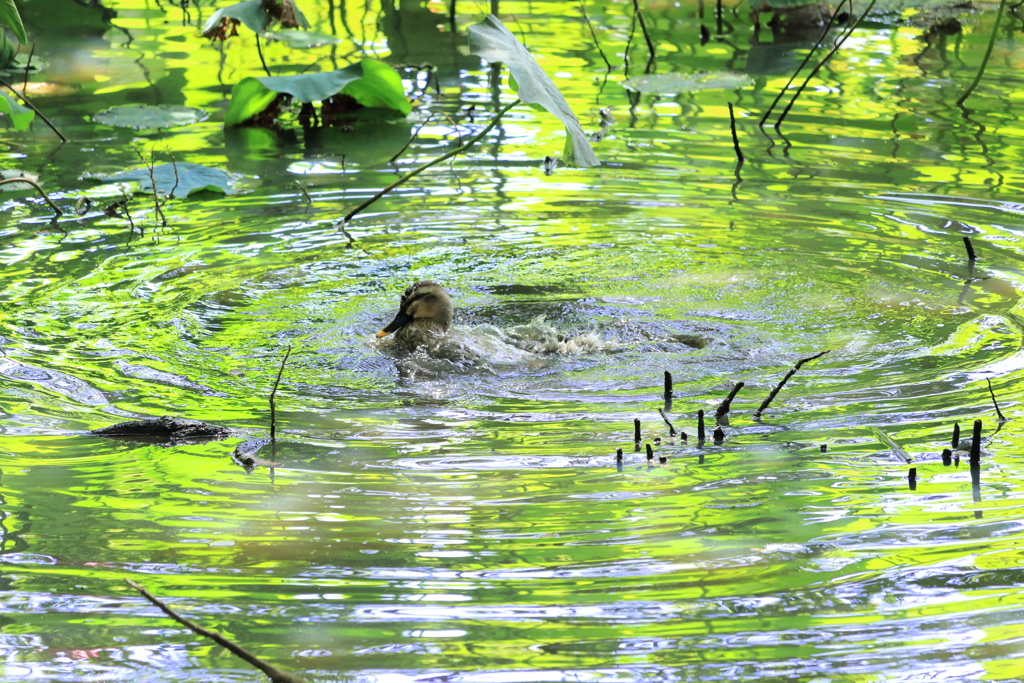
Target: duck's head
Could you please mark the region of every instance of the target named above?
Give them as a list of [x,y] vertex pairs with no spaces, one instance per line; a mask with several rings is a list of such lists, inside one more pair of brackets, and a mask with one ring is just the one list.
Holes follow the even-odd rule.
[[427,328],[445,333],[450,326],[453,316],[453,303],[444,288],[438,284],[430,281],[421,281],[407,288],[401,299],[398,314],[389,324],[377,333],[375,337],[382,338],[394,332],[399,336],[413,328]]

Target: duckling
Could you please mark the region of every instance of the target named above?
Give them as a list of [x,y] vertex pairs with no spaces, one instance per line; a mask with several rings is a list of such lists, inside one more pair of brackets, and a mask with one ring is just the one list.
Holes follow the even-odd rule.
[[396,342],[411,349],[431,343],[448,332],[453,318],[453,304],[449,296],[442,286],[431,281],[420,281],[406,289],[401,299],[398,314],[390,323],[376,334],[376,338],[382,338],[394,332]]

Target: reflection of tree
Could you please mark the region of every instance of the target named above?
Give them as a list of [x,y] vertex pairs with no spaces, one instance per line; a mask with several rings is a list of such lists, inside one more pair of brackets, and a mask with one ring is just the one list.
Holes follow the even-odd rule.
[[[442,30],[442,26],[448,27],[448,17],[433,12],[426,8],[420,0],[400,0],[396,5],[389,2],[384,3],[381,24],[391,55],[385,60],[393,64],[420,64],[426,62],[437,66],[436,76],[444,85],[457,86],[461,84],[460,74],[463,58],[457,47],[466,44],[466,35]],[[468,58],[464,60],[475,65],[479,63],[476,58]]]

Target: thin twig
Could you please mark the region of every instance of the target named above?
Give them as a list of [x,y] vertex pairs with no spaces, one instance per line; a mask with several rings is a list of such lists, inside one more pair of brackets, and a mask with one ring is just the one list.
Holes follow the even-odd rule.
[[308,212],[312,205],[312,200],[310,196],[306,190],[303,186],[300,181],[296,180],[295,179],[294,183],[298,188],[305,199],[307,203],[306,211]]
[[169,157],[171,162],[175,177],[175,182],[170,192],[166,197],[164,203],[165,205],[168,200],[173,197],[178,187],[179,183],[179,174],[178,169],[174,155],[170,152],[168,152]]
[[304,679],[273,666],[257,657],[237,644],[214,631],[205,628],[178,614],[166,604],[154,596],[142,586],[131,579],[125,578],[125,582],[137,591],[148,601],[169,617],[198,635],[208,638],[212,640],[229,651],[265,673],[273,683],[305,683]]
[[270,437],[272,441],[276,440],[276,392],[283,373],[284,368],[293,347],[289,344],[287,348],[286,353],[281,362],[273,388],[269,399],[271,415],[270,416]]
[[783,379],[770,393],[753,415],[753,419],[757,420],[769,406],[779,392],[789,380],[800,368],[804,364],[821,357],[830,352],[830,350],[826,350],[812,356],[799,360],[795,366],[787,373]]
[[730,127],[736,156],[740,165],[744,164],[745,158],[741,149],[737,134],[736,121],[734,113],[733,104],[730,102],[728,106],[730,118]]
[[656,48],[648,30],[642,13],[639,4],[639,0],[633,0],[634,13],[637,19],[649,50],[649,59],[645,69],[645,74],[649,74],[651,71],[656,58]]
[[609,72],[611,72],[613,68],[610,62],[604,52],[598,40],[595,29],[590,21],[586,11],[584,0],[580,0],[580,6],[582,15],[585,22],[588,27],[597,48],[602,59],[605,63]]
[[715,419],[716,417],[716,424],[723,425],[728,425],[728,415],[732,402],[737,394],[746,384],[741,381],[734,386],[724,401],[719,406],[716,410]]
[[24,80],[23,85],[23,93],[27,93],[27,86],[29,78],[29,73],[31,65],[32,58],[34,54],[35,44],[34,41],[31,46],[30,52],[26,63]]
[[965,92],[957,99],[955,103],[958,107],[962,107],[966,99],[970,97],[974,90],[980,82],[992,52],[997,34],[1000,26],[1005,6],[1006,0],[1000,0],[996,18],[984,57],[977,73],[975,77]]
[[411,144],[418,136],[423,127],[432,119],[434,114],[432,112],[429,117],[419,125],[415,131],[406,142],[405,144],[393,157],[389,159],[387,163],[390,164],[396,161],[408,149]]
[[1000,422],[1002,423],[1008,421],[1006,417],[1002,414],[996,399],[991,383],[990,379],[986,378],[991,397]]
[[272,75],[268,68],[266,63],[262,52],[259,34],[256,34],[256,45],[259,58],[262,65],[268,77]]
[[351,245],[353,240],[344,227],[353,217],[393,190],[427,169],[463,152],[487,135],[510,109],[519,104],[521,100],[517,99],[496,114],[488,125],[479,133],[457,148],[449,152],[419,166],[386,187],[348,213],[336,224],[347,236]]
[[68,140],[56,127],[24,94],[19,94],[5,79],[0,79],[0,85],[7,88],[21,99],[27,107],[35,112],[58,136],[62,142],[68,142]]
[[[136,226],[130,212],[129,205],[132,198],[128,194],[122,185],[121,190],[123,201],[123,205],[125,214],[130,226],[130,232],[129,241],[134,232]],[[144,237],[144,229],[139,225],[140,236]]]
[[33,180],[23,177],[15,177],[17,178],[12,178],[0,180],[0,185],[18,182],[23,182],[33,187],[42,197],[59,218],[64,213],[49,197],[43,188]]
[[876,0],[871,0],[870,4],[849,29],[843,34],[842,34],[833,47],[815,67],[800,86],[789,103],[773,126],[778,133],[780,126],[811,79],[815,77],[818,72],[841,47],[854,31],[860,23],[874,7]]
[[627,41],[624,52],[624,76],[628,79],[629,73],[629,56],[637,22],[637,14],[634,13],[631,20],[630,31],[627,38]]
[[776,107],[801,70],[806,66],[814,52],[819,48],[831,29],[835,19],[840,13],[845,3],[850,2],[850,10],[852,13],[852,0],[842,0],[830,18],[818,40],[792,75],[787,83],[775,98],[771,104],[762,116],[758,123],[758,127],[763,127],[766,121],[775,107]]

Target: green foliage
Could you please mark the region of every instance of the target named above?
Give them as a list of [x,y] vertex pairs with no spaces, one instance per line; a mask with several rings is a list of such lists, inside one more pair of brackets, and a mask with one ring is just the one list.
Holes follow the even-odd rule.
[[231,101],[225,119],[225,128],[238,125],[264,110],[276,97],[278,93],[288,94],[300,102],[324,101],[339,93],[351,96],[363,106],[387,108],[408,115],[413,107],[406,97],[403,89],[400,75],[390,65],[374,60],[365,59],[337,71],[289,76],[245,78],[233,87]]
[[512,74],[510,84],[524,103],[540,106],[558,118],[565,126],[567,137],[565,153],[567,160],[581,167],[599,166],[600,162],[593,151],[588,138],[558,88],[525,48],[497,17],[490,15],[480,23],[469,28],[469,42],[472,53],[492,63],[502,62],[508,66]]
[[7,36],[5,31],[0,28],[0,70],[9,66],[15,61],[18,53],[17,47]]
[[[233,177],[225,171],[187,162],[181,162],[174,164],[162,164],[154,167],[152,173],[158,194],[182,197],[205,190],[228,194],[232,192]],[[153,193],[154,190],[148,167],[124,171],[110,176],[102,176],[95,179],[107,183],[138,182],[138,192]]]
[[707,90],[733,90],[753,86],[755,81],[745,74],[730,72],[701,72],[691,74],[671,73],[646,75],[628,79],[623,82],[623,87],[636,92],[662,94],[679,94]]
[[13,0],[0,0],[0,24],[4,24],[11,28],[11,29],[20,43],[24,44],[28,42],[26,32],[19,13]]
[[21,105],[9,95],[0,91],[0,112],[7,114],[11,118],[14,129],[19,131],[27,129],[34,118],[35,112]]

